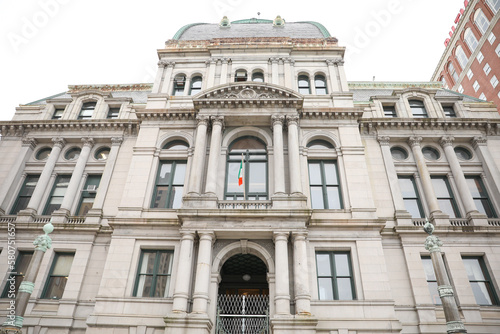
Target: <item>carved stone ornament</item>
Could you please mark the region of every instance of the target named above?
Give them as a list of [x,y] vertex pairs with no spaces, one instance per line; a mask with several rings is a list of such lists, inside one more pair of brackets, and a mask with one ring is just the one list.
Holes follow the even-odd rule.
[[17,328],[0,328],[0,334],[22,334],[22,330]]
[[37,144],[37,141],[33,138],[29,137],[25,137],[23,138],[22,139],[22,145],[25,146],[29,147],[30,149],[34,150]]
[[482,136],[475,136],[472,141],[474,146],[475,147],[479,146],[483,146],[487,144],[487,140],[486,137]]
[[440,252],[440,246],[444,245],[443,244],[441,240],[436,236],[432,235],[431,235],[427,237],[424,244],[426,250],[427,250],[430,252]]
[[298,125],[299,117],[298,115],[291,115],[286,117],[287,123],[288,126],[293,125]]
[[218,116],[211,116],[210,118],[213,126],[217,124],[221,126],[223,129],[224,125],[224,116],[216,115]]
[[47,249],[51,248],[52,242],[51,238],[46,234],[45,235],[41,235],[37,237],[33,243],[33,246],[34,244],[36,250],[40,250],[41,251],[46,252]]
[[452,146],[454,141],[454,137],[452,136],[443,136],[440,140],[440,144],[443,148],[447,146]]
[[60,146],[58,147],[63,148],[65,146],[66,142],[63,138],[57,137],[55,138],[53,138],[52,141],[55,147],[56,146]]
[[25,281],[22,281],[18,289],[18,292],[23,292],[27,293],[32,294],[32,293],[34,289],[34,283]]
[[379,142],[381,146],[389,146],[390,142],[390,137],[388,136],[378,136],[377,139]]
[[203,125],[208,126],[209,121],[209,117],[207,116],[199,115],[196,117],[197,123],[198,126]]
[[451,286],[447,285],[442,285],[438,286],[438,291],[440,298],[445,297],[453,297],[454,293],[453,289]]
[[282,125],[284,124],[285,116],[283,115],[278,114],[276,115],[272,115],[271,117],[273,126],[276,123],[280,123]]
[[82,138],[81,139],[81,140],[84,146],[89,146],[91,149],[94,145],[94,139],[90,137],[84,137]]
[[411,147],[418,146],[420,146],[421,140],[422,142],[422,137],[418,136],[411,136],[410,138],[409,136],[408,142]]
[[451,334],[452,333],[467,333],[465,326],[461,321],[450,321],[446,323],[447,329],[447,333]]
[[123,141],[123,137],[112,137],[111,139],[112,145],[116,145],[120,146],[121,145]]

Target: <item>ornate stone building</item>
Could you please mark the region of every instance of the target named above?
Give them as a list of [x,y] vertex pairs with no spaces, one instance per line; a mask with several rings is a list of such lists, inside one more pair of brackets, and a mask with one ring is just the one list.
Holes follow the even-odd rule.
[[[469,333],[499,333],[500,225],[500,117],[494,104],[443,89],[440,83],[348,82],[344,71],[343,49],[322,25],[314,22],[285,22],[278,17],[274,21],[257,19],[184,26],[159,52],[157,79],[153,84],[69,86],[69,91],[19,107],[12,121],[0,122],[0,228],[0,271],[2,278],[0,308],[8,309],[11,270],[18,286],[33,254],[33,241],[51,218],[53,223],[52,247],[45,252],[24,317],[25,334],[62,333],[156,334],[163,333],[271,333],[363,334],[380,333],[445,333],[445,312],[439,294],[423,227],[426,219],[434,223],[452,288],[440,286],[458,305],[459,314]],[[14,225],[15,237],[7,233]]]

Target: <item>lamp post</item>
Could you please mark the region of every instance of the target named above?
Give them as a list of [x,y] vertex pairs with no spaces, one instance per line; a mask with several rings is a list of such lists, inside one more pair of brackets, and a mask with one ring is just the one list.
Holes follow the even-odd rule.
[[468,333],[460,317],[454,294],[453,288],[450,283],[450,280],[446,271],[440,247],[443,245],[440,239],[436,236],[432,235],[435,227],[428,220],[424,226],[424,231],[429,234],[425,242],[425,247],[430,253],[433,266],[438,286],[438,290],[442,303],[446,321],[447,331],[448,334],[457,333]]
[[47,249],[51,248],[52,241],[48,234],[54,230],[51,219],[43,228],[44,234],[37,237],[33,243],[35,250],[27,270],[25,276],[18,289],[16,299],[11,301],[9,307],[9,313],[6,320],[0,329],[0,334],[22,334],[21,328],[23,327],[24,316],[29,300],[34,288],[36,278],[44,255]]

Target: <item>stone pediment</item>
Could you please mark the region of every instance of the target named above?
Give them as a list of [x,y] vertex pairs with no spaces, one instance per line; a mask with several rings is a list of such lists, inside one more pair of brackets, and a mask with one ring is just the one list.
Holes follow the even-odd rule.
[[218,86],[202,92],[193,97],[193,101],[195,109],[208,108],[248,107],[287,107],[302,108],[303,97],[296,92],[287,88],[280,86],[266,83],[246,82],[236,82]]

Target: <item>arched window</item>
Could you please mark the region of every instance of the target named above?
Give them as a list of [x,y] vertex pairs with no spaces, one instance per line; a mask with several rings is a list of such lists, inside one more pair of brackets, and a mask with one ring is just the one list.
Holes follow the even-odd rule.
[[478,42],[475,36],[470,28],[468,28],[465,33],[464,38],[465,36],[465,41],[469,48],[472,54],[474,51],[478,45]]
[[454,78],[452,79],[456,82],[454,83],[458,82],[459,77],[458,76],[452,63],[450,62],[448,65],[448,70],[449,74]]
[[304,95],[308,95],[311,94],[310,87],[309,77],[306,75],[300,75],[298,78],[298,89],[300,93]]
[[195,95],[201,91],[202,85],[202,77],[200,76],[196,76],[191,79],[190,91],[189,95]]
[[184,91],[186,79],[187,78],[183,75],[177,75],[174,79],[174,84],[172,96],[180,96],[184,95]]
[[316,94],[319,95],[324,95],[328,94],[327,89],[326,80],[324,76],[322,75],[316,75],[315,78],[315,86]]
[[495,14],[496,13],[497,13],[500,8],[500,0],[486,0],[489,6]]
[[92,116],[96,106],[96,102],[85,102],[87,103],[83,103],[78,119],[90,119]]
[[229,154],[227,154],[225,200],[268,200],[268,177],[267,150],[265,145],[259,138],[248,136],[237,139],[229,147]]
[[334,147],[332,144],[324,140],[313,140],[307,144],[307,148],[312,149],[333,149]]
[[410,100],[408,101],[414,118],[428,118],[428,115],[425,106],[423,102],[419,100]]
[[172,140],[174,141],[167,142],[162,148],[162,149],[167,150],[184,150],[189,148],[189,146],[185,141],[181,140]]
[[252,75],[252,81],[257,82],[264,82],[264,74],[261,72],[254,72]]
[[235,73],[235,82],[243,82],[247,81],[248,77],[247,75],[247,71],[243,70],[237,70]]
[[466,55],[461,46],[458,46],[456,50],[456,57],[463,71],[463,68],[464,70],[467,64],[468,60],[468,59]]
[[474,21],[477,27],[478,27],[482,34],[486,34],[485,33],[488,28],[490,22],[488,20],[484,14],[481,10],[482,9],[478,9],[475,14],[474,17]]

